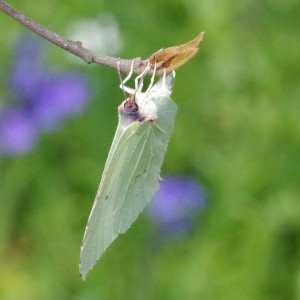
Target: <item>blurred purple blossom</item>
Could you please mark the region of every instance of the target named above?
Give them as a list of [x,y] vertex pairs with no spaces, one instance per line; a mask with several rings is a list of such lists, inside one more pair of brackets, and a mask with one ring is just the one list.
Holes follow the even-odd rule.
[[12,67],[9,86],[14,93],[16,101],[15,106],[8,109],[1,113],[0,120],[0,150],[7,154],[13,155],[26,152],[33,147],[39,133],[46,130],[48,131],[57,128],[62,122],[66,118],[79,113],[84,109],[89,97],[89,93],[87,81],[83,75],[76,73],[60,73],[51,71],[43,66],[43,50],[37,39],[26,36],[20,39],[16,46],[15,61]]
[[42,67],[43,57],[43,49],[42,49],[38,39],[34,38],[30,36],[24,36],[18,40],[15,49],[15,56],[13,64],[11,70],[11,76],[10,87],[14,92],[17,99],[22,102],[27,101],[35,102],[38,95],[38,92],[41,86],[41,82],[44,76],[47,71]]
[[0,119],[0,148],[1,152],[13,154],[13,155],[20,154],[26,152],[31,149],[35,142],[36,138],[36,131],[34,126],[30,119],[24,112],[20,111],[10,111],[3,115]]
[[55,74],[46,76],[41,82],[41,88],[38,94],[38,100],[32,108],[32,117],[38,126],[40,126],[41,130],[50,130],[57,126],[65,117],[71,116],[80,113],[85,107],[88,96],[87,83],[83,76],[75,73],[67,73],[63,74]]
[[197,182],[191,178],[183,176],[168,176],[162,181],[159,189],[150,204],[150,211],[151,217],[158,226],[167,234],[174,236],[179,236],[188,232],[194,222],[204,208],[205,202],[205,194],[203,190]]

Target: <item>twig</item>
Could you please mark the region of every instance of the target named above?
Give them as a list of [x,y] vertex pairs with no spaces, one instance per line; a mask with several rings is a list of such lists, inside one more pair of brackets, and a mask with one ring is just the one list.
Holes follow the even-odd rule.
[[[4,1],[0,0],[0,9],[8,15],[40,36],[45,39],[65,50],[77,56],[82,59],[87,63],[95,63],[104,65],[113,68],[117,69],[119,60],[119,68],[121,72],[129,73],[133,59],[121,59],[100,54],[96,54],[89,50],[83,47],[81,42],[77,41],[72,41],[60,36],[53,32],[38,24],[31,20],[21,13],[9,5]],[[147,63],[139,58],[134,58],[134,73],[140,74],[146,67]],[[151,75],[151,71],[147,73]]]

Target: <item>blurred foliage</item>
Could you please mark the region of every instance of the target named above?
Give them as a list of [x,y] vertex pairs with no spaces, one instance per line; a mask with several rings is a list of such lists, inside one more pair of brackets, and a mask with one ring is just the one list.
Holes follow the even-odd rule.
[[[156,50],[188,41],[201,31],[206,31],[206,36],[196,57],[177,72],[173,98],[179,106],[175,129],[164,163],[163,173],[191,175],[204,185],[209,196],[208,208],[191,235],[173,243],[166,243],[156,238],[155,231],[145,217],[141,217],[127,233],[114,242],[89,275],[86,282],[82,282],[78,274],[79,250],[84,229],[117,122],[117,106],[124,97],[118,87],[117,71],[103,67],[75,63],[59,48],[44,42],[50,54],[49,65],[65,70],[77,70],[88,76],[92,89],[92,101],[84,113],[68,122],[59,131],[42,135],[35,150],[23,156],[0,159],[0,189],[1,193],[0,228],[0,299],[19,299],[214,299],[242,300],[253,299],[300,299],[300,96],[299,76],[300,72],[300,3],[294,0],[254,1],[218,0],[113,1],[43,0],[37,3],[26,1],[11,4],[31,18],[59,34],[64,35],[66,26],[77,19],[95,17],[102,12],[112,13],[119,23],[125,45],[120,57],[129,58],[139,56],[146,58]],[[12,50],[15,40],[28,31],[1,12],[0,96],[1,102],[9,103],[12,92],[5,89],[13,57]]]

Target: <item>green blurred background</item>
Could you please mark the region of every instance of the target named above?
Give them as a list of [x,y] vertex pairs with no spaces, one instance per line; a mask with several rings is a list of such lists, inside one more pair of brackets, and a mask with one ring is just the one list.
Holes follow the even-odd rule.
[[[117,123],[117,107],[123,99],[116,71],[102,66],[79,63],[59,48],[44,42],[48,54],[47,63],[61,70],[80,72],[89,78],[91,89],[91,102],[82,114],[69,120],[57,131],[41,135],[37,146],[29,153],[20,156],[0,158],[0,299],[6,299],[223,299],[300,299],[300,76],[300,2],[293,0],[254,1],[218,0],[115,1],[99,0],[43,1],[10,1],[14,6],[29,17],[61,35],[67,35],[68,25],[81,19],[94,18],[104,12],[113,15],[117,22],[123,41],[122,51],[114,55],[126,58],[140,57],[145,58],[158,49],[186,42],[203,30],[207,33],[196,57],[177,72],[173,97],[179,108],[174,132],[168,150],[163,168],[163,173],[188,175],[197,179],[205,188],[208,195],[208,205],[193,234],[171,243],[150,244],[152,229],[144,214],[127,233],[116,240],[90,273],[85,283],[78,275],[79,250],[86,222]],[[0,99],[8,104],[10,92],[6,89],[7,75],[14,58],[12,49],[16,39],[28,31],[1,12]]]

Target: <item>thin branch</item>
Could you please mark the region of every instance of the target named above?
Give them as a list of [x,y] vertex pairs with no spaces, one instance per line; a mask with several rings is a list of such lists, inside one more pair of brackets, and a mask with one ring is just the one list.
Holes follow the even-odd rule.
[[[119,67],[121,72],[129,73],[133,59],[121,59],[100,54],[96,54],[89,50],[83,47],[81,42],[77,41],[72,41],[60,36],[55,33],[36,23],[9,5],[4,1],[0,0],[0,9],[8,15],[40,36],[45,39],[65,50],[75,55],[83,60],[87,63],[95,63],[104,65],[113,68],[117,69],[118,60],[120,62]],[[138,74],[142,73],[145,68],[147,63],[139,58],[134,58],[134,72]]]

